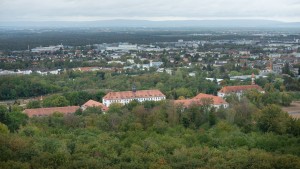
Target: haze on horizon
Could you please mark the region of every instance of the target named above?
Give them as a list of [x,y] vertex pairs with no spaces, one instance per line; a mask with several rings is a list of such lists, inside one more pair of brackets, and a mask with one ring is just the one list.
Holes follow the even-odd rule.
[[183,0],[179,1],[169,0],[112,0],[108,1],[100,0],[29,0],[0,0],[0,22],[21,21],[85,21],[108,20],[120,19],[139,20],[164,21],[169,20],[214,20],[249,19],[256,19],[273,20],[287,22],[300,22],[300,0],[221,0]]

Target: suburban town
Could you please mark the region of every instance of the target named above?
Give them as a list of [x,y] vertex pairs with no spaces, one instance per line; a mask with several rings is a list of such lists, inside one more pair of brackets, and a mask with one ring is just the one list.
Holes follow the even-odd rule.
[[[105,70],[116,71],[147,70],[154,69],[158,72],[166,72],[170,74],[177,68],[185,68],[202,67],[203,69],[210,68],[218,68],[233,63],[236,67],[254,69],[256,74],[262,77],[270,73],[281,74],[287,74],[282,71],[285,65],[290,72],[297,76],[299,75],[300,49],[300,43],[299,39],[283,38],[287,35],[262,35],[253,34],[251,39],[261,39],[259,40],[224,40],[202,41],[189,41],[179,40],[176,42],[161,42],[148,45],[124,43],[104,44],[98,44],[82,46],[65,46],[61,45],[42,47],[38,47],[21,51],[1,52],[0,58],[2,65],[6,63],[11,65],[23,62],[28,64],[20,66],[24,69],[5,70],[1,68],[0,75],[19,74],[30,74],[34,72],[42,75],[51,74],[58,74],[62,71],[69,68],[80,71],[90,71]],[[236,79],[244,79],[249,77],[238,73],[234,73],[229,78]],[[71,63],[83,62],[90,67],[78,67]],[[281,37],[282,36],[282,40],[274,40]],[[11,69],[14,67],[4,66]],[[241,76],[234,76],[237,74]]]

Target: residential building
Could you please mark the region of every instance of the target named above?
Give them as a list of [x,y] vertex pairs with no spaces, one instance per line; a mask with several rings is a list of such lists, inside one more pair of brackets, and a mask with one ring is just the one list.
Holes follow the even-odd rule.
[[117,46],[112,46],[106,47],[106,50],[110,50],[113,51],[117,50],[124,51],[134,50],[138,50],[138,48],[137,44],[130,44],[126,43],[122,43]]
[[108,107],[113,103],[127,104],[132,101],[135,100],[140,101],[138,102],[151,101],[158,101],[165,100],[166,98],[166,97],[161,91],[157,90],[140,90],[136,91],[134,87],[132,91],[113,92],[110,92],[103,97],[103,104]]
[[255,85],[250,85],[234,86],[227,86],[223,87],[219,92],[218,90],[218,96],[223,98],[229,95],[234,94],[235,94],[240,98],[244,92],[249,90],[253,90],[253,89],[258,91],[262,93],[264,93],[264,91],[260,86],[253,84]]
[[113,61],[115,60],[107,62],[109,64],[119,64],[124,65],[125,63],[126,62],[118,61]]
[[81,106],[81,108],[83,111],[87,109],[89,107],[100,107],[102,111],[102,112],[106,112],[108,109],[108,107],[107,107],[103,104],[99,102],[92,100],[90,100],[88,101]]
[[272,70],[273,72],[278,74],[282,74],[282,70],[284,66],[284,63],[275,63],[277,64],[272,64]]
[[[240,76],[230,76],[230,80],[239,80],[243,81],[249,79],[253,78],[252,77],[252,75],[242,75]],[[265,78],[269,77],[268,76],[264,76],[272,72],[265,70],[264,71],[262,70],[259,75],[255,75],[254,79]]]
[[97,71],[101,69],[98,67],[77,67],[79,68],[74,68],[71,70],[75,71],[88,72],[93,71]]
[[194,72],[190,72],[189,75],[191,77],[195,77],[196,75],[196,73]]
[[127,62],[131,64],[134,64],[134,62],[135,64],[134,59],[127,59]]
[[64,46],[62,45],[58,45],[56,46],[42,47],[38,47],[31,49],[31,52],[35,53],[46,52],[53,52],[58,51],[62,49],[63,49]]
[[221,79],[211,78],[207,78],[205,79],[213,82],[215,81],[219,84],[218,85],[222,84],[220,83],[225,79]]
[[239,51],[239,54],[242,55],[250,55],[250,51]]
[[163,62],[153,62],[151,59],[150,62],[149,66],[152,67],[159,68],[162,64],[163,66]]
[[206,94],[201,93],[199,94],[193,98],[192,99],[176,100],[173,102],[177,105],[181,105],[187,108],[194,104],[199,105],[207,104],[211,104],[214,107],[218,109],[222,107],[225,108],[227,108],[229,106],[227,102],[222,98],[217,96]]

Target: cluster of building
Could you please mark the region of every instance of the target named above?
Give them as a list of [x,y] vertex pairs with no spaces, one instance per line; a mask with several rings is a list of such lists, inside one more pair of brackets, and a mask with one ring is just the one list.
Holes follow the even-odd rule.
[[204,105],[211,105],[216,108],[218,109],[222,107],[225,108],[226,108],[230,105],[222,98],[217,96],[206,94],[201,93],[191,99],[176,100],[174,101],[175,105],[179,105],[185,107],[183,108],[187,108],[193,105],[199,106]]
[[[99,107],[104,113],[108,111],[110,106],[115,103],[125,105],[135,100],[139,102],[152,101],[159,101],[166,100],[166,96],[162,92],[158,90],[136,90],[134,86],[132,90],[133,91],[110,92],[106,94],[103,98],[102,103],[92,100],[88,101],[80,107],[78,106],[57,107],[45,108],[29,109],[25,109],[24,112],[26,114],[30,117],[39,116],[47,116],[52,114],[56,112],[61,113],[65,115],[75,113],[79,109],[85,111],[89,107]],[[194,97],[190,99],[174,100],[172,101],[175,106],[180,106],[184,108],[188,108],[193,105],[196,106],[201,106],[206,105],[211,106],[217,109],[222,108],[228,108],[229,104],[224,100],[224,97],[234,94],[238,96],[239,98],[243,95],[245,91],[252,90],[256,90],[260,92],[264,93],[263,89],[259,85],[251,84],[253,85],[233,86],[228,86],[224,87],[219,91],[217,96],[206,94],[201,93]]]
[[[22,61],[27,61],[32,62],[31,69],[17,72],[6,70],[0,70],[0,75],[21,74],[27,74],[31,71],[37,71],[38,68],[43,66],[43,62],[47,60],[53,62],[85,62],[94,65],[97,63],[102,66],[96,68],[99,70],[104,69],[112,69],[117,68],[121,70],[149,70],[152,68],[157,70],[157,72],[167,72],[171,74],[172,70],[181,67],[192,68],[196,66],[201,66],[204,68],[210,66],[216,68],[234,63],[237,66],[251,69],[255,68],[260,70],[261,77],[271,73],[281,74],[284,66],[288,64],[291,71],[296,75],[298,75],[299,68],[295,66],[300,64],[300,44],[299,39],[281,39],[279,35],[259,34],[251,34],[251,39],[238,39],[234,40],[230,39],[202,40],[187,41],[179,40],[176,42],[159,42],[147,45],[143,44],[117,43],[106,44],[108,43],[90,45],[74,47],[75,46],[66,46],[60,45],[44,47],[38,47],[24,51],[16,51],[7,56],[0,54],[0,63],[12,63]],[[50,70],[39,72],[56,72],[55,67]],[[208,36],[207,34],[194,34],[193,36]],[[257,48],[259,51],[254,51],[248,48]],[[246,78],[244,77],[232,77],[232,79]],[[244,48],[238,45],[244,45]],[[211,34],[210,36],[218,36]],[[231,45],[234,47],[227,47]]]
[[60,73],[61,71],[61,69],[52,70],[48,71],[41,71],[37,70],[39,71],[25,70],[15,70],[17,71],[4,70],[0,69],[0,76],[3,75],[29,75],[35,72],[36,73],[42,75],[50,75],[48,74],[56,75]]

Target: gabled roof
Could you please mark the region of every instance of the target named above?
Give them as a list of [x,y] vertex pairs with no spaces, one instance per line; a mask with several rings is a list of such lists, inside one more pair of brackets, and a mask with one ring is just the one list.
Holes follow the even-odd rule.
[[181,104],[185,107],[188,107],[192,105],[192,104],[201,105],[203,104],[203,100],[206,99],[211,99],[213,103],[211,104],[216,105],[220,105],[227,104],[227,102],[223,99],[220,97],[212,95],[200,93],[201,94],[199,94],[193,98],[191,99],[179,100],[175,100],[174,103],[178,105]]
[[143,98],[160,97],[165,97],[165,96],[161,91],[157,90],[140,90],[135,92],[131,91],[115,92],[110,92],[103,97],[103,99],[110,100],[127,99]]
[[86,72],[90,71],[99,70],[99,68],[97,67],[80,67],[76,68],[73,68],[73,70],[78,70],[79,71]]
[[227,102],[222,98],[217,96],[206,94],[201,93],[199,94],[192,99],[194,99],[198,100],[207,99],[212,99],[214,105],[226,104]]
[[186,99],[182,100],[174,100],[174,104],[177,105],[181,105],[185,107],[188,107],[194,104],[199,105],[201,105],[200,100],[190,99]]
[[263,90],[260,86],[256,85],[243,85],[241,86],[226,86],[222,88],[219,92],[224,93],[238,92],[248,90],[255,89],[259,91],[263,91]]
[[30,117],[35,116],[47,116],[53,114],[55,112],[63,113],[64,114],[75,113],[77,109],[81,108],[78,106],[68,106],[66,107],[57,107],[45,108],[29,109],[25,109],[24,112],[26,114]]
[[92,100],[90,100],[88,101],[81,106],[83,106],[87,108],[88,107],[99,107],[97,106],[102,107],[100,108],[104,111],[107,111],[108,109],[105,105],[99,102]]

